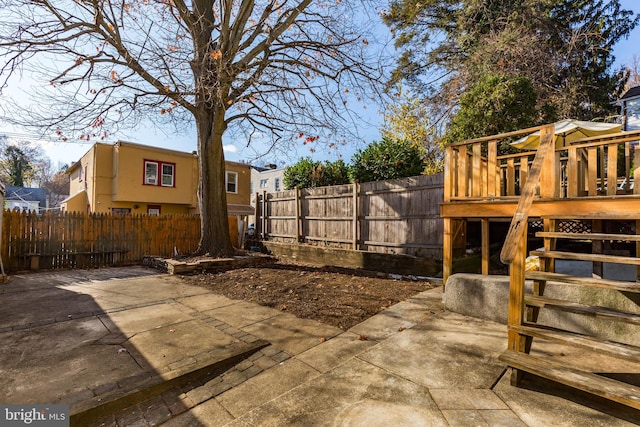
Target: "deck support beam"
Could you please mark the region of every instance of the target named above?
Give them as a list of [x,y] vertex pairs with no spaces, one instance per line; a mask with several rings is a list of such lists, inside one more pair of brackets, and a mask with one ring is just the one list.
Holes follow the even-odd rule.
[[481,221],[481,269],[483,275],[489,275],[490,259],[490,226],[488,218],[482,218]]

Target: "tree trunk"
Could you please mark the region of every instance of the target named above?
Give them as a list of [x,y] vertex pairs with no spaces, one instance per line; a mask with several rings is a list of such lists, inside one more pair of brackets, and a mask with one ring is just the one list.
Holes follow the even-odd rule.
[[230,238],[227,210],[225,179],[225,165],[222,138],[226,125],[224,119],[224,109],[214,111],[203,109],[196,118],[197,124],[199,177],[198,197],[201,220],[201,238],[197,253],[202,254],[208,254],[212,256],[228,256],[233,255],[234,251]]

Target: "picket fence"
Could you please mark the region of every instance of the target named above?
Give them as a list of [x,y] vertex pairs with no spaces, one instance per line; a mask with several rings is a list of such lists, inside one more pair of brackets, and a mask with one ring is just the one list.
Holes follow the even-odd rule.
[[256,193],[256,233],[261,239],[289,243],[302,243],[374,252],[404,254],[441,259],[443,244],[443,222],[438,211],[443,200],[444,182],[443,174],[392,180],[305,189],[296,189],[273,193]]
[[29,269],[88,268],[139,263],[145,255],[155,255],[169,257],[178,254],[193,253],[197,248],[200,237],[200,218],[196,215],[164,215],[158,216],[138,215],[64,213],[47,213],[40,216],[34,212],[22,212],[5,210],[2,215],[2,243],[0,252],[6,273]]

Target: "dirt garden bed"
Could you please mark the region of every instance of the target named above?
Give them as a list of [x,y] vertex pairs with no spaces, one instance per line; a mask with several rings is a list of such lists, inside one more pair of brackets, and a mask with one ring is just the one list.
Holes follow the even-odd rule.
[[330,267],[317,267],[306,265],[275,262],[271,264],[237,269],[216,273],[203,273],[191,276],[183,276],[183,280],[190,284],[200,286],[233,299],[246,300],[287,312],[301,318],[311,319],[346,330],[379,312],[396,303],[405,300],[418,293],[437,286],[425,279],[384,275],[355,270]]

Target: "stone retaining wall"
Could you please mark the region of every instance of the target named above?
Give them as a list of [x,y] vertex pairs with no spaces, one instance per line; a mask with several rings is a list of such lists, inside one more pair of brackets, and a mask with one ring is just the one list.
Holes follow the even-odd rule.
[[192,274],[204,272],[220,272],[238,268],[250,267],[275,262],[274,258],[270,256],[261,254],[256,254],[247,256],[238,256],[231,258],[218,258],[202,259],[191,261],[186,261],[150,256],[143,257],[143,264],[148,266],[170,274]]
[[325,248],[311,245],[289,244],[265,241],[263,243],[267,250],[280,259],[300,262],[323,266],[332,266],[359,269],[403,275],[411,275],[427,277],[442,276],[442,261],[434,259],[406,255],[378,253],[334,248]]
[[[453,312],[506,324],[508,316],[509,276],[485,276],[477,274],[460,273],[450,276],[446,283],[444,296],[446,309]],[[541,309],[538,323],[579,333],[601,336],[606,339],[638,346],[640,342],[640,330],[636,325],[548,309]],[[615,290],[578,286],[555,282],[547,282],[545,293],[546,297],[611,308],[640,314],[640,295]],[[532,293],[532,281],[526,281],[525,292]]]

